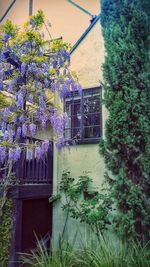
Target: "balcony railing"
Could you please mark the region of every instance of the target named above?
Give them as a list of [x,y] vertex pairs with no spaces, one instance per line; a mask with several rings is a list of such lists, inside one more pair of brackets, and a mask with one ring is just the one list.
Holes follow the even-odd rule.
[[[35,159],[30,160],[26,160],[25,155],[22,155],[20,160],[13,164],[11,175],[11,179],[9,179],[12,184],[52,184],[53,178],[53,149],[51,144],[50,146],[47,153],[43,158],[39,160]],[[4,168],[1,164],[0,169],[0,183],[4,183],[6,174],[6,170]]]

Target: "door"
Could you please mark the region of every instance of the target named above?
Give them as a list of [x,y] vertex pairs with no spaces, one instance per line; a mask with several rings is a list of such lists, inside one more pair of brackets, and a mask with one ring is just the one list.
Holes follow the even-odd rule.
[[52,208],[48,200],[48,198],[45,199],[41,199],[23,200],[22,205],[22,241],[21,248],[22,252],[28,252],[32,249],[35,249],[37,246],[37,238],[40,242],[41,239],[45,244],[47,246],[49,246],[50,242],[49,236],[50,238],[52,231]]

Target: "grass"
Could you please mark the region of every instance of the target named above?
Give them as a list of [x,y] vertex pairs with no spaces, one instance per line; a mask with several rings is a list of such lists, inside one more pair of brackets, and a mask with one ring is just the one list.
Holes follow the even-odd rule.
[[145,246],[141,246],[141,244],[137,242],[132,242],[129,244],[125,244],[120,241],[114,243],[112,239],[105,238],[101,236],[99,244],[94,246],[86,245],[82,246],[80,249],[76,249],[67,242],[62,240],[59,241],[59,245],[57,249],[52,249],[51,253],[48,252],[45,246],[38,242],[38,251],[33,251],[29,254],[22,255],[22,266],[35,267],[150,267],[150,250],[148,244]]
[[75,251],[71,245],[67,242],[61,239],[59,241],[59,245],[57,249],[52,249],[51,253],[48,251],[44,244],[41,244],[38,240],[37,243],[38,249],[36,250],[31,251],[31,253],[29,254],[22,254],[21,259],[22,265],[20,266],[37,267],[76,267],[76,255]]

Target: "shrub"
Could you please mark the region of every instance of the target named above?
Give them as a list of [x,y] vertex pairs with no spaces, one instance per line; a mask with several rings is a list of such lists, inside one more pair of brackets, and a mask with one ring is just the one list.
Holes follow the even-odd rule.
[[116,203],[118,210],[120,214],[116,216],[114,222],[116,226],[116,230],[120,233],[122,237],[128,239],[129,237],[136,238],[143,240],[150,238],[150,204],[149,200],[150,190],[150,129],[150,85],[149,72],[150,66],[149,53],[150,47],[149,20],[150,16],[145,6],[149,5],[147,0],[139,1],[141,0],[102,0],[102,11],[101,22],[102,26],[106,52],[105,61],[103,68],[105,99],[105,104],[109,113],[105,129],[105,139],[100,144],[100,151],[104,158],[108,172],[106,176],[110,188],[111,196]]
[[[11,237],[11,231],[12,223],[11,225],[12,217],[12,201],[11,199],[7,199],[4,206],[3,212],[0,217],[0,264],[1,264],[0,266],[5,267],[7,266],[9,258],[9,253]],[[0,204],[2,200],[3,199],[0,199]]]

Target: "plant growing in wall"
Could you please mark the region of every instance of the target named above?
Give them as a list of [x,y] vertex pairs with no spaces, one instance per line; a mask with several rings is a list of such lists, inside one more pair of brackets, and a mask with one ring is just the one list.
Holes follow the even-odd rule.
[[110,223],[111,201],[107,194],[103,191],[99,193],[99,189],[94,188],[93,185],[92,180],[87,173],[80,176],[75,180],[71,175],[70,171],[63,171],[62,178],[60,182],[59,188],[60,194],[52,197],[50,199],[51,202],[57,201],[61,201],[62,210],[67,212],[65,223],[62,235],[63,236],[65,232],[67,225],[69,217],[78,220],[82,223],[86,223],[97,236],[99,241],[100,236],[107,228]]
[[0,163],[3,169],[3,174],[2,181],[6,186],[11,183],[12,165],[20,159],[23,153],[27,160],[35,159],[41,159],[48,149],[49,145],[49,140],[34,142],[35,135],[39,129],[44,130],[49,125],[53,130],[52,140],[54,140],[58,149],[65,145],[65,141],[63,136],[64,126],[67,119],[67,115],[63,113],[58,104],[54,104],[53,99],[56,94],[62,99],[68,94],[70,90],[81,90],[80,86],[71,73],[69,69],[70,62],[69,45],[66,44],[59,40],[54,40],[46,41],[42,32],[42,28],[45,23],[43,11],[38,11],[36,15],[32,16],[29,21],[25,24],[23,32],[8,20],[5,25],[1,26],[0,39],[0,89],[1,93],[10,98],[9,105],[0,111],[0,125],[1,129],[0,148]]
[[105,99],[105,104],[109,112],[105,130],[105,140],[100,143],[100,152],[104,156],[106,165],[108,171],[106,177],[110,187],[111,195],[117,206],[119,212],[115,218],[116,230],[125,238],[133,237],[141,240],[150,238],[150,171],[150,78],[149,74],[150,66],[150,58],[149,17],[149,10],[145,8],[148,4],[148,1],[142,1],[136,0],[132,1],[126,0],[121,1],[117,0],[101,0],[101,7],[102,12],[101,19],[106,52],[105,61],[103,68]]

